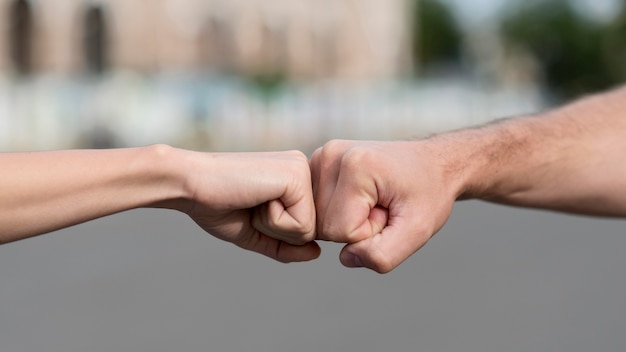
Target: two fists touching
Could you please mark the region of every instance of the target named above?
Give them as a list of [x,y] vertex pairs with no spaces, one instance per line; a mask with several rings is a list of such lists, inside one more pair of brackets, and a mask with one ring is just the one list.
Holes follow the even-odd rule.
[[236,153],[203,153],[162,145],[104,150],[70,150],[24,153],[0,153],[0,165],[5,172],[0,174],[0,235],[0,244],[21,240],[127,210],[146,207],[174,209],[186,213],[207,232],[219,238],[283,262],[306,261],[319,257],[320,249],[315,240],[325,240],[346,243],[340,259],[344,265],[351,267],[367,267],[379,272],[388,272],[421,247],[442,225],[447,218],[455,198],[454,189],[448,186],[439,166],[417,142],[389,142],[385,143],[333,141],[316,151],[310,161],[302,152]]
[[332,141],[316,151],[310,161],[301,152],[288,152],[237,154],[210,154],[211,163],[206,163],[206,154],[199,158],[194,167],[197,173],[190,183],[193,200],[184,210],[204,229],[219,238],[283,262],[306,261],[319,257],[320,249],[314,240],[326,240],[347,244],[340,254],[340,261],[347,267],[366,267],[381,273],[389,272],[425,244],[428,239],[441,228],[449,215],[457,195],[454,188],[446,186],[446,180],[435,163],[412,142],[374,142]]
[[382,273],[392,270],[427,242],[446,223],[456,199],[478,198],[492,202],[598,216],[626,217],[626,163],[622,162],[626,148],[626,87],[609,92],[596,95],[546,113],[444,134],[418,141],[396,142],[332,141],[316,151],[309,160],[300,152],[221,154],[195,152],[162,145],[104,150],[69,150],[27,153],[0,153],[0,244],[21,240],[131,209],[146,207],[171,208],[187,213],[204,229],[217,237],[284,262],[313,260],[320,255],[315,239],[347,243],[340,255],[341,262],[348,267],[366,267]]

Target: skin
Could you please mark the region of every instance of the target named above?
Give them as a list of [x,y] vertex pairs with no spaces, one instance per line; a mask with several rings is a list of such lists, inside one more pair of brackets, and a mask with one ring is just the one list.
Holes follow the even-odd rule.
[[178,149],[163,145],[149,147],[105,150],[82,150],[0,154],[0,163],[3,171],[0,176],[0,243],[7,243],[47,233],[93,219],[132,209],[145,207],[173,209],[187,214],[208,233],[243,248],[257,252],[282,262],[308,261],[318,257],[321,251],[315,241],[315,216],[308,159],[300,152],[212,154]]
[[598,216],[626,216],[626,164],[622,161],[626,145],[626,87],[587,98],[553,111],[466,130],[447,133],[419,141],[377,142],[331,141],[314,153],[310,162],[299,152],[216,154],[193,152],[161,145],[139,148],[94,151],[90,150],[0,154],[0,239],[0,243],[16,241],[126,210],[143,207],[168,208],[186,213],[205,230],[219,238],[283,262],[312,260],[319,256],[320,250],[314,239],[347,243],[340,255],[341,262],[348,267],[366,267],[382,274],[391,271],[421,247],[444,226],[456,200],[480,199],[498,203]]
[[624,157],[626,146],[626,87],[585,98],[561,108],[537,115],[507,120],[476,128],[452,132],[417,141],[378,142],[348,141],[331,141],[315,152],[311,159],[311,165],[319,239],[347,243],[340,255],[341,262],[347,267],[366,267],[380,273],[388,273],[418,250],[445,225],[456,200],[479,199],[504,204],[553,210],[595,216],[626,217],[626,164]]

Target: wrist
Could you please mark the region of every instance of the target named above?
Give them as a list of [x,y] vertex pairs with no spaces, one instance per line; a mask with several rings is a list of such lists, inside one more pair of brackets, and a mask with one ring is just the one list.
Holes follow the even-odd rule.
[[447,133],[448,134],[437,135],[418,142],[417,150],[424,151],[428,154],[428,164],[439,169],[439,177],[446,186],[446,188],[455,199],[460,199],[471,198],[470,194],[476,193],[477,186],[475,180],[481,178],[476,174],[480,171],[479,160],[470,157],[471,155],[470,148],[474,148],[474,146],[468,146],[462,133],[457,132]]
[[504,122],[477,128],[457,131],[435,136],[426,140],[430,148],[444,168],[446,176],[455,193],[457,199],[488,199],[501,196],[510,192],[516,192],[521,185],[507,182],[515,172],[515,167],[522,164],[524,158],[529,156],[527,132],[524,128],[513,126],[509,122]]
[[155,195],[153,201],[146,207],[174,209],[184,212],[189,208],[193,195],[189,185],[189,169],[186,165],[188,162],[190,152],[182,149],[178,149],[164,144],[145,146],[142,151],[145,161],[144,166],[146,168],[147,182],[151,183],[155,185]]

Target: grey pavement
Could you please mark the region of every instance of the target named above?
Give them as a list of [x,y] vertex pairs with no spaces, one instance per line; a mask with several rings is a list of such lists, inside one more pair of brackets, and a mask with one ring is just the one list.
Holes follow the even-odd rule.
[[625,351],[626,343],[626,221],[580,217],[505,207],[473,201],[458,203],[448,224],[429,244],[392,273],[382,276],[363,269],[344,269],[337,260],[340,244],[323,243],[323,257],[312,263],[283,265],[203,234],[196,225],[181,214],[160,210],[139,210],[101,219],[52,234],[0,247],[0,350],[9,352],[28,351],[136,351],[461,351],[465,352],[538,351]]

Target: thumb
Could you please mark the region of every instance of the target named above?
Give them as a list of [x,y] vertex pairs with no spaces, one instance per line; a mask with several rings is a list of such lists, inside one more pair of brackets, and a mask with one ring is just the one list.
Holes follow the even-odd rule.
[[256,207],[253,212],[252,217],[252,226],[264,234],[276,239],[295,245],[303,245],[315,239],[315,215],[314,206],[311,199],[310,206],[303,205],[291,213],[290,210],[298,207],[287,208],[281,200],[273,200]]
[[379,233],[362,241],[346,245],[340,253],[340,260],[343,265],[347,267],[365,267],[382,274],[390,272],[418,250],[425,244],[433,234],[422,230],[418,225],[408,219],[395,218],[390,220],[389,224]]

